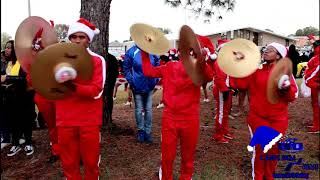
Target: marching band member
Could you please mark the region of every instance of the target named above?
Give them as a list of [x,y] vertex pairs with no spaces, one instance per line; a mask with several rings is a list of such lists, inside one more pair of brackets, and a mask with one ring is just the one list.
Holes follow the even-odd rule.
[[[248,124],[251,135],[255,132],[258,127],[263,126],[268,126],[283,134],[284,134],[288,126],[288,102],[295,100],[298,96],[298,89],[293,76],[289,77],[287,75],[283,75],[278,82],[278,92],[282,98],[280,102],[275,104],[270,104],[266,96],[267,92],[267,83],[271,72],[275,65],[279,60],[287,55],[287,49],[282,45],[278,43],[270,43],[267,47],[263,54],[263,58],[266,63],[262,65],[262,69],[258,69],[252,74],[245,78],[235,78],[232,86],[241,89],[248,89],[250,100],[249,111],[247,119]],[[260,156],[267,155],[270,157],[275,155],[279,155],[279,150],[277,146],[273,146],[266,154],[263,153],[263,150],[259,144],[253,151],[252,166],[253,170],[252,175],[254,180],[273,179],[273,174],[276,168],[277,160],[262,160]]]
[[[216,56],[214,46],[212,42],[209,37],[198,35],[196,35],[198,40],[199,40],[201,47],[201,48],[205,50],[206,54],[205,60],[206,62],[212,69],[213,71],[214,62],[217,58],[217,54]],[[204,102],[208,102],[210,101],[208,97],[207,88],[207,82],[204,82],[202,85],[203,93],[204,91],[204,96],[205,96],[203,100]]]
[[313,123],[309,130],[308,129],[308,133],[319,133],[319,106],[320,98],[319,100],[320,94],[320,75],[319,70],[320,64],[319,60],[320,56],[320,40],[318,40],[313,43],[314,49],[314,55],[310,61],[308,63],[307,70],[306,68],[304,78],[307,86],[311,88],[311,102],[313,110]]
[[[230,77],[222,71],[220,67],[218,65],[216,61],[214,64],[214,72],[213,95],[216,102],[216,106],[215,127],[215,133],[214,133],[212,138],[216,141],[220,143],[229,143],[229,140],[234,139],[233,135],[229,132],[228,120],[231,108],[232,102],[232,93],[230,90]],[[218,49],[220,49],[224,44],[228,42],[228,40],[224,40],[220,39],[218,41]]]
[[99,31],[95,26],[85,19],[81,18],[77,21],[69,26],[68,35],[69,40],[73,43],[79,44],[87,48],[88,53],[90,54],[93,65],[93,72],[92,79],[87,81],[82,80],[75,77],[73,72],[68,70],[54,75],[62,80],[72,80],[70,81],[66,81],[74,91],[70,97],[55,101],[56,105],[56,125],[58,129],[59,154],[61,161],[64,174],[68,179],[82,179],[80,172],[80,157],[84,165],[84,179],[98,179],[99,175],[100,149],[100,127],[102,123],[102,95],[105,79],[106,70],[104,58],[88,49],[89,44],[92,42],[94,35],[99,33]]
[[[180,179],[184,180],[191,179],[194,169],[194,156],[199,134],[200,96],[200,87],[194,84],[188,75],[181,61],[170,61],[164,65],[156,67],[151,65],[148,53],[141,51],[143,72],[145,76],[162,78],[163,84],[163,101],[165,106],[163,111],[161,137],[161,166],[159,172],[160,179],[165,180],[173,179],[173,164],[176,154],[176,148],[180,138],[181,148],[181,170]],[[211,81],[212,77],[212,70],[206,65],[205,71],[206,79]]]

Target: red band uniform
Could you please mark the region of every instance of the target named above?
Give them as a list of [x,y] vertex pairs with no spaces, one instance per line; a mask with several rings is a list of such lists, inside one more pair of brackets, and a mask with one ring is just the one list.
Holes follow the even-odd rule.
[[[181,169],[180,180],[191,180],[194,169],[194,156],[199,134],[200,92],[200,86],[196,86],[188,76],[181,61],[170,61],[164,65],[156,67],[153,67],[150,62],[148,54],[142,51],[142,64],[143,72],[146,76],[153,77],[158,77],[162,78],[163,86],[163,99],[165,106],[162,117],[161,144],[161,153],[162,157],[161,166],[159,174],[162,180],[173,180],[173,164],[176,154],[176,149],[178,141],[180,138],[181,148]],[[212,77],[212,70],[206,65],[205,71],[206,79],[210,80]]]
[[[249,128],[250,133],[251,137],[258,127],[263,126],[267,126],[272,128],[283,134],[284,134],[288,126],[288,102],[294,101],[298,96],[298,89],[293,75],[291,75],[289,88],[285,92],[282,96],[282,98],[279,103],[273,104],[269,103],[267,99],[267,84],[269,76],[271,72],[274,67],[274,63],[267,63],[262,65],[262,69],[257,69],[253,74],[245,78],[238,79],[234,78],[234,86],[239,89],[247,89],[250,95],[249,110],[247,121]],[[266,154],[263,153],[263,149],[258,144],[253,152],[252,165],[253,169],[252,174],[253,179],[258,180],[269,179],[273,179],[273,174],[276,168],[277,162],[276,160],[263,160],[259,157],[267,155],[274,157],[280,154],[277,145],[273,146]],[[285,47],[277,43],[272,43],[266,48],[274,47],[282,57],[285,57],[287,53]],[[270,50],[266,50],[265,54],[266,53],[275,53]]]
[[[92,79],[88,81],[81,80],[77,78],[73,81],[76,87],[75,91],[71,96],[61,100],[56,100],[56,123],[58,130],[59,153],[64,173],[67,179],[76,180],[82,179],[80,172],[80,157],[84,165],[84,177],[89,180],[98,179],[99,175],[100,149],[100,127],[102,123],[102,95],[105,79],[106,69],[104,57],[98,55],[87,49],[92,58],[91,58],[93,65],[93,72]],[[75,23],[70,25],[68,33],[68,37],[78,32],[82,32],[86,34],[91,42],[94,35],[98,33],[94,25],[82,18]]]
[[309,130],[308,132],[311,133],[319,133],[319,114],[320,98],[319,100],[320,94],[320,75],[319,70],[320,64],[319,60],[320,56],[320,40],[318,40],[314,42],[314,56],[309,60],[307,68],[305,71],[305,76],[304,74],[305,81],[307,86],[311,88],[311,102],[313,110],[313,122],[312,126]]

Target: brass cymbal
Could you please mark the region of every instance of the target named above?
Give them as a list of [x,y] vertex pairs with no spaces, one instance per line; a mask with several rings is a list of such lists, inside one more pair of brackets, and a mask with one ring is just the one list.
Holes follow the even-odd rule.
[[288,58],[284,58],[280,60],[279,60],[275,66],[272,70],[269,76],[267,86],[267,96],[268,100],[271,104],[275,104],[279,102],[281,99],[278,88],[278,82],[281,76],[284,75],[288,75],[291,80],[292,76],[292,63],[290,59]]
[[29,72],[30,68],[30,66],[35,59],[35,58],[37,51],[34,51],[32,46],[36,35],[41,29],[42,28],[41,40],[41,44],[44,48],[50,45],[58,42],[58,39],[56,33],[54,29],[47,21],[40,17],[35,16],[31,16],[31,17],[26,18],[19,26],[16,32],[15,37],[15,49],[17,57],[23,69],[27,72]]
[[135,24],[134,24],[130,27],[130,31],[131,37],[138,47],[142,49],[142,50],[151,54],[158,55],[162,55],[166,53],[169,49],[169,42],[167,38],[165,36],[163,32],[158,29],[146,24],[139,23]]
[[245,77],[253,73],[257,70],[259,66],[261,61],[261,57],[260,52],[257,46],[251,41],[244,39],[238,38],[240,39],[235,39],[225,44],[220,50],[218,54],[218,57],[217,62],[219,66],[222,70],[225,73],[230,76],[240,78]]
[[[179,49],[181,59],[187,73],[192,80],[194,84],[199,85],[203,84],[205,78],[203,72],[205,64],[204,57],[202,54],[201,50],[200,45],[195,34],[189,26],[185,25],[180,29]],[[191,51],[192,55],[190,53]]]
[[61,99],[66,97],[70,95],[72,91],[65,83],[58,83],[55,79],[55,73],[57,67],[67,66],[71,67],[75,69],[77,73],[77,77],[75,81],[79,78],[81,80],[89,80],[92,78],[93,68],[93,64],[91,58],[91,56],[83,46],[73,43],[57,43],[47,47],[43,50],[38,53],[35,60],[31,66],[30,70],[31,74],[32,85],[35,89],[35,90],[48,99]]

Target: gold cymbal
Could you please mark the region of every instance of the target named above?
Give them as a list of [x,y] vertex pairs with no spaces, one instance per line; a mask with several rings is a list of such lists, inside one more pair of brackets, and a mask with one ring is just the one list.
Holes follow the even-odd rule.
[[49,99],[61,99],[66,97],[70,95],[72,91],[65,83],[58,83],[55,79],[55,72],[57,67],[66,66],[71,67],[75,69],[77,73],[77,79],[85,80],[89,80],[92,78],[93,68],[93,64],[91,58],[91,56],[83,46],[73,43],[57,43],[47,47],[43,50],[38,53],[35,60],[31,66],[30,70],[31,74],[32,85],[38,93]]
[[130,31],[131,37],[138,47],[142,49],[142,50],[151,54],[158,55],[162,55],[166,53],[169,49],[169,42],[167,38],[165,36],[163,32],[158,29],[146,24],[138,23],[136,24],[135,24],[130,27]]
[[284,58],[280,60],[279,60],[275,66],[272,70],[269,76],[267,86],[267,96],[268,100],[271,104],[275,104],[279,102],[281,98],[278,88],[278,82],[281,76],[284,75],[288,75],[291,80],[292,76],[292,63],[290,59],[288,58]]
[[[194,84],[199,85],[203,84],[205,78],[203,73],[205,64],[204,57],[202,54],[201,50],[200,45],[195,34],[189,26],[185,25],[180,29],[179,49],[181,59],[187,73],[192,80]],[[192,50],[192,56],[190,53]]]
[[230,76],[240,78],[245,77],[255,72],[259,66],[261,61],[261,57],[260,52],[257,46],[251,41],[244,39],[238,38],[240,39],[235,39],[225,44],[220,50],[218,54],[218,57],[217,62],[219,66],[222,70],[225,73]]
[[27,72],[29,72],[30,68],[30,66],[35,59],[35,58],[37,51],[34,51],[32,46],[34,42],[33,42],[36,35],[40,30],[42,27],[41,44],[44,48],[50,45],[58,42],[58,39],[55,31],[48,22],[43,19],[43,18],[35,16],[31,16],[31,17],[26,18],[19,26],[16,32],[15,37],[15,49],[17,57],[23,69]]

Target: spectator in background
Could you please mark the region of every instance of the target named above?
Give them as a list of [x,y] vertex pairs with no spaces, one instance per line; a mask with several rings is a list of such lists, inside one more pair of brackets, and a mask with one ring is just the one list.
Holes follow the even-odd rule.
[[[2,78],[1,80],[0,99],[0,129],[1,145],[1,149],[2,149],[7,146],[11,143],[11,135],[9,129],[9,120],[7,116],[8,115],[7,111],[5,111],[7,108],[5,104],[5,91],[4,91],[6,87],[4,83],[2,83]],[[5,52],[3,49],[1,52],[1,77],[3,77],[6,75],[7,61],[5,57]]]
[[7,156],[13,156],[17,154],[22,149],[19,141],[23,134],[25,138],[25,149],[26,155],[31,155],[34,151],[32,144],[32,130],[33,122],[36,116],[35,110],[34,95],[34,91],[28,86],[26,78],[26,74],[21,67],[16,57],[14,47],[14,42],[15,41],[11,40],[6,43],[5,57],[8,62],[6,70],[6,75],[1,75],[1,85],[5,86],[3,94],[4,105],[5,109],[4,110],[7,114],[10,124],[12,135],[12,146],[10,150],[7,154]]
[[103,93],[106,93],[106,98],[105,103],[107,111],[106,117],[106,123],[112,125],[112,120],[113,102],[113,91],[115,86],[116,80],[118,76],[119,72],[118,71],[118,61],[115,56],[111,55],[113,54],[108,53],[107,58],[107,67],[108,69],[106,78],[106,82],[105,87],[106,85],[106,91]]
[[300,62],[299,57],[300,59],[298,51],[296,50],[296,46],[293,44],[292,43],[289,47],[288,56],[292,62],[293,68],[292,70],[294,71],[292,72],[295,77],[296,77],[297,71],[297,66]]
[[[137,140],[142,143],[143,142],[152,143],[152,137],[151,133],[152,129],[152,98],[153,90],[158,81],[158,78],[150,78],[145,76],[142,71],[141,50],[135,45],[127,51],[125,55],[124,66],[124,71],[125,77],[129,83],[133,93],[135,105],[135,117],[138,130]],[[159,66],[160,61],[158,57],[154,55],[150,55],[150,59],[153,66]]]

